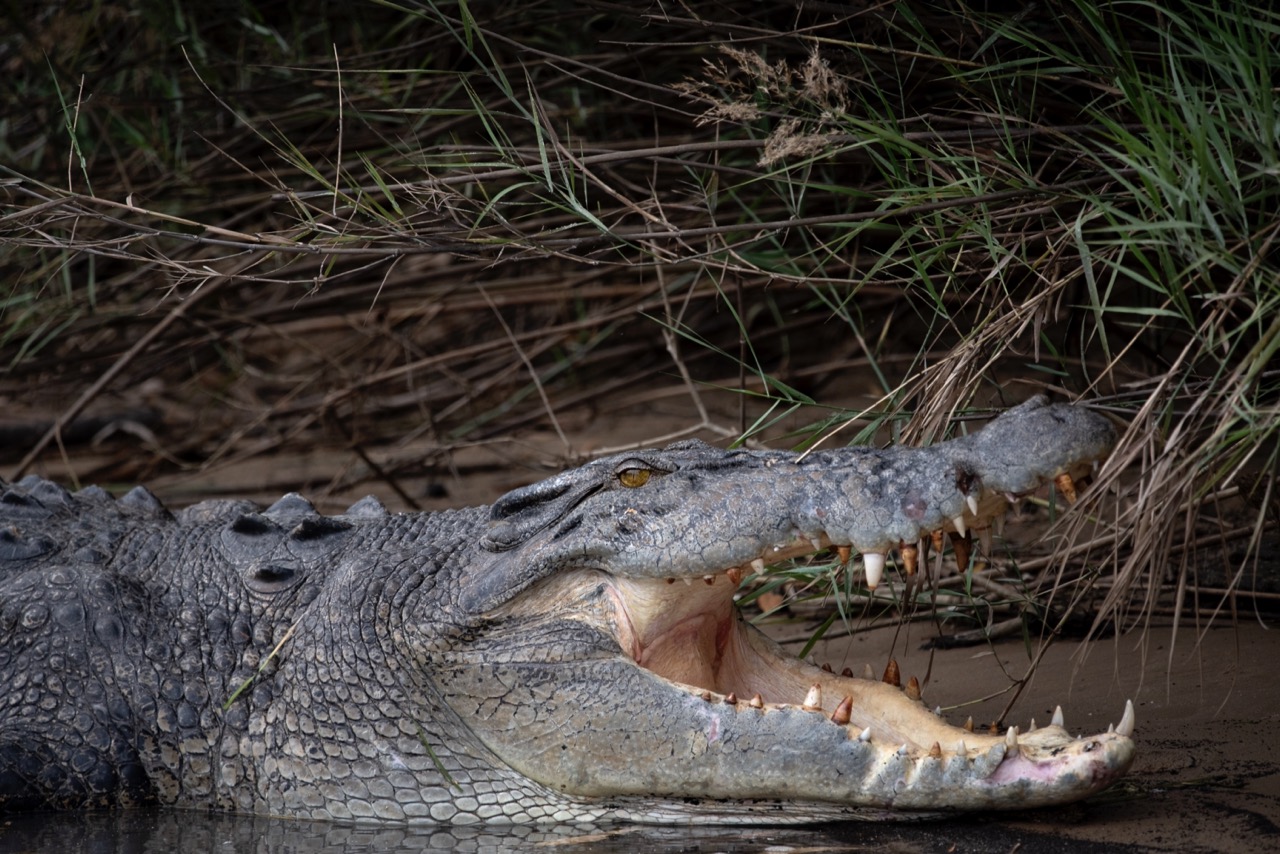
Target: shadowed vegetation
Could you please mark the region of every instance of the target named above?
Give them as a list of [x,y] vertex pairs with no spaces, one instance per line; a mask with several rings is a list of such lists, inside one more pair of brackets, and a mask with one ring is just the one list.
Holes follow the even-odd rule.
[[[0,45],[6,114],[0,125],[0,391],[6,477],[38,469],[87,482],[152,482],[175,497],[245,488],[214,475],[275,454],[324,455],[320,465],[255,465],[251,491],[305,488],[320,499],[378,488],[406,505],[431,504],[431,489],[498,469],[487,496],[536,476],[511,460],[556,466],[615,437],[574,442],[600,413],[637,425],[616,443],[687,435],[805,447],[816,441],[934,441],[1042,388],[1095,403],[1128,429],[1067,524],[1044,529],[1060,510],[1053,496],[1018,508],[1039,517],[1016,564],[997,540],[987,571],[941,564],[868,595],[859,573],[798,566],[749,590],[767,609],[808,593],[849,618],[923,606],[948,629],[1058,630],[1075,613],[1130,627],[1176,611],[1205,617],[1276,600],[1257,577],[1274,571],[1280,327],[1280,111],[1277,107],[1279,16],[1264,5],[1057,2],[1034,10],[949,4],[703,3],[629,6],[605,2],[293,4],[48,8],[10,23]],[[513,437],[557,437],[530,455]]]

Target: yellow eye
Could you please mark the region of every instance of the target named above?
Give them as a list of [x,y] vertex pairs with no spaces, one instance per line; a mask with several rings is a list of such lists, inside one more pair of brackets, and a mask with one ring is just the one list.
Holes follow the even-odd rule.
[[646,484],[650,478],[651,473],[649,470],[640,468],[626,468],[618,473],[618,479],[623,486],[630,488],[637,488]]

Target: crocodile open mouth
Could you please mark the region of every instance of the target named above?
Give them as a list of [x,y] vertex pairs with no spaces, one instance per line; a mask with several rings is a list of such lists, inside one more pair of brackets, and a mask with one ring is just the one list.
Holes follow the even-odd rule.
[[[975,731],[971,719],[963,726],[952,726],[922,703],[920,684],[913,678],[903,683],[893,662],[882,676],[816,667],[791,655],[741,617],[733,599],[741,581],[750,572],[763,571],[763,558],[700,577],[662,578],[609,578],[616,634],[620,646],[639,666],[706,703],[732,706],[745,715],[792,709],[812,713],[815,725],[844,727],[848,738],[892,746],[899,756],[965,764],[974,779],[995,785],[1022,779],[1049,779],[1063,771],[1055,765],[1082,758],[1097,749],[1113,749],[1115,740],[1124,740],[1129,754],[1135,723],[1133,703],[1127,702],[1119,723],[1093,740],[1069,736],[1060,706],[1047,726],[1036,728],[1034,720],[1026,732],[1012,726],[1003,732]],[[830,543],[798,537],[794,542],[769,548],[769,561],[811,554]],[[955,520],[958,528],[990,524],[990,514],[975,503],[973,517]],[[1128,767],[1127,759],[1106,772],[1117,776]],[[835,547],[841,558],[847,560],[849,550]],[[882,563],[873,560],[877,578]]]

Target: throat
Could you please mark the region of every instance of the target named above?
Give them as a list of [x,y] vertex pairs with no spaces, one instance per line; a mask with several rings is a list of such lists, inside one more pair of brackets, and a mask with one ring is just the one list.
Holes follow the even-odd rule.
[[723,581],[719,592],[699,585],[690,587],[645,581],[638,582],[616,579],[614,592],[615,622],[619,639],[639,666],[667,680],[703,689],[718,690],[720,668],[736,618],[731,592]]

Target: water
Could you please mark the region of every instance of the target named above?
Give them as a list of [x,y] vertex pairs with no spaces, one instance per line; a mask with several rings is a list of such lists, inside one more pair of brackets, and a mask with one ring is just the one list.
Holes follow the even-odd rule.
[[171,852],[210,852],[217,854],[336,854],[452,851],[497,854],[508,852],[667,854],[678,852],[724,852],[728,854],[816,854],[820,852],[936,852],[950,854],[1034,854],[1138,851],[1129,846],[1080,842],[1056,836],[1052,831],[1058,819],[1070,824],[1080,817],[1041,810],[1035,817],[1044,830],[1004,824],[997,820],[968,818],[907,823],[851,823],[810,828],[653,827],[628,825],[493,828],[479,827],[346,825],[154,808],[112,812],[30,814],[0,819],[0,852],[57,852],[61,854],[167,854]]

